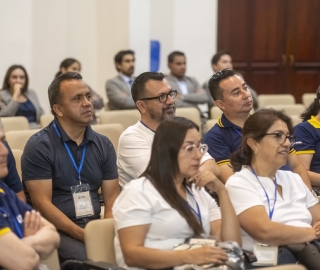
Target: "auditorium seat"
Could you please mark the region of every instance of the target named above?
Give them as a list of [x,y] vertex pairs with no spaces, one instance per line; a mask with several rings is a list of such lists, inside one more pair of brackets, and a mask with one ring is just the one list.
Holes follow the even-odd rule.
[[23,151],[26,144],[30,137],[34,134],[40,130],[41,129],[32,129],[30,130],[16,130],[10,131],[5,133],[6,137],[6,141],[7,141],[11,149],[19,149]]
[[269,105],[265,107],[268,108],[272,108],[278,110],[284,110],[285,113],[289,116],[295,115],[299,115],[303,112],[304,112],[306,108],[305,107],[303,104],[277,104],[279,105],[274,104],[273,105]]
[[316,98],[316,94],[314,93],[304,93],[302,96],[302,102],[303,104],[306,108],[309,107],[310,104],[313,103],[315,98]]
[[1,117],[1,121],[3,128],[4,132],[6,132],[16,130],[29,130],[29,123],[27,118],[23,116],[14,116],[12,117]]
[[52,114],[45,114],[41,116],[40,119],[40,127],[43,128],[44,128],[50,124],[48,123],[51,123],[53,121],[54,117]]
[[140,119],[140,114],[138,110],[134,109],[130,110],[118,110],[104,111],[99,113],[99,123],[102,124],[112,124],[116,123],[121,124],[123,125],[124,129],[137,123]]
[[293,95],[289,94],[262,94],[258,95],[258,100],[259,108],[263,108],[267,106],[274,105],[280,105],[295,104],[295,99]]

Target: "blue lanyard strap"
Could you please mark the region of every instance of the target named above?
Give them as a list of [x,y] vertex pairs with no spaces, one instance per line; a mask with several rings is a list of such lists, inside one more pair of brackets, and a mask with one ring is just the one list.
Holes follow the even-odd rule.
[[194,200],[197,208],[197,211],[194,210],[191,205],[187,202],[188,206],[193,213],[195,214],[199,221],[202,227],[202,221],[201,212],[198,204],[194,197],[194,196],[191,191],[188,188],[186,189],[187,191],[191,196]]
[[16,217],[12,216],[11,218],[11,215],[10,215],[1,208],[0,207],[0,212],[7,217],[13,220],[14,226],[16,231],[19,238],[22,239],[23,237],[22,230],[21,232],[20,226]]
[[[64,145],[66,149],[74,167],[78,174],[78,179],[81,186],[81,173],[84,161],[84,159],[86,151],[86,145],[84,145],[82,153],[82,155],[79,167],[77,166],[72,154],[66,142],[64,142]],[[61,137],[61,135],[55,123],[53,125],[57,134],[60,139]]]
[[271,210],[270,204],[270,200],[268,194],[265,189],[261,182],[260,181],[255,171],[251,165],[250,166],[251,170],[256,177],[258,181],[263,189],[267,198],[268,205],[269,209],[269,217],[271,221],[272,219],[272,217],[275,209],[275,205],[277,200],[277,181],[276,176],[274,177],[275,181],[274,182],[275,186],[274,199],[275,197],[274,202],[272,209]]

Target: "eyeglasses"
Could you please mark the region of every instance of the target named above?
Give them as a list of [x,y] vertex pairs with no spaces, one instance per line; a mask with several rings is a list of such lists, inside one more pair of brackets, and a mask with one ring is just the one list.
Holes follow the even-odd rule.
[[268,133],[263,134],[266,135],[271,135],[275,137],[279,144],[284,144],[287,138],[289,141],[291,146],[293,146],[295,142],[295,138],[294,136],[290,134],[291,135],[287,135],[280,131],[276,131],[278,132]]
[[161,95],[155,97],[143,98],[139,100],[149,100],[158,99],[160,103],[165,103],[167,100],[169,95],[172,99],[175,99],[177,95],[177,90],[171,90],[170,92],[161,94]]
[[202,156],[205,155],[208,149],[208,145],[206,144],[200,144],[200,146],[197,146],[194,144],[190,145],[189,145],[185,147],[185,151],[191,155],[194,155],[196,149],[199,150],[199,151]]
[[230,69],[224,69],[220,71],[214,74],[213,73],[212,79],[215,80],[216,80],[224,74],[225,72],[230,71],[232,70]]

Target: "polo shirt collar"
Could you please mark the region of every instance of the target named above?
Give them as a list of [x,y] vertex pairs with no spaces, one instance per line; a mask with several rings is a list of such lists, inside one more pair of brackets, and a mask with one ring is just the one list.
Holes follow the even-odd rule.
[[242,128],[234,124],[230,121],[228,120],[224,114],[222,114],[219,118],[217,124],[218,122],[219,127],[224,128],[236,128],[240,130],[242,130]]
[[[62,142],[73,141],[66,133],[63,129],[59,122],[57,118],[55,116],[54,122],[56,125],[61,135]],[[93,132],[91,126],[88,124],[86,128],[86,130],[84,136],[83,142],[81,144],[83,143],[87,143],[89,141],[93,141]]]

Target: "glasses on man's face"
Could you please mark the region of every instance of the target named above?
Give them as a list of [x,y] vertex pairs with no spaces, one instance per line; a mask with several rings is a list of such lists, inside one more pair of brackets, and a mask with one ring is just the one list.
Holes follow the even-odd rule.
[[226,72],[232,70],[230,69],[224,69],[220,71],[214,74],[213,73],[212,79],[215,80],[216,80],[220,77]]
[[200,146],[197,146],[194,144],[190,145],[189,145],[185,147],[185,151],[191,155],[193,155],[197,152],[194,151],[199,151],[202,156],[205,155],[208,149],[208,145],[206,144],[200,144]]
[[289,140],[291,146],[293,146],[295,142],[295,140],[294,136],[290,134],[291,135],[287,135],[280,131],[275,131],[277,132],[270,133],[266,133],[263,135],[269,135],[274,136],[279,144],[284,144],[287,139]]
[[177,95],[177,90],[171,90],[170,92],[161,94],[161,95],[155,97],[143,98],[139,99],[142,100],[149,100],[158,99],[160,103],[165,103],[167,100],[169,95],[172,99],[175,99]]

